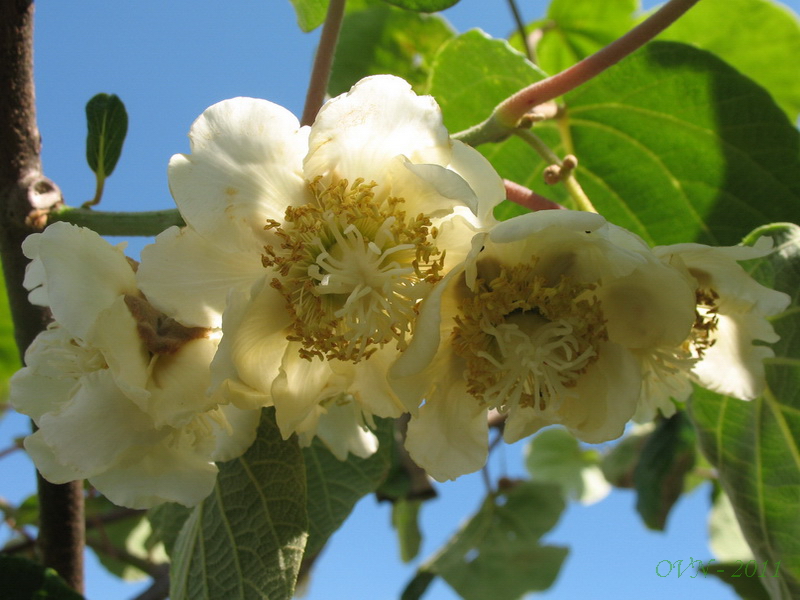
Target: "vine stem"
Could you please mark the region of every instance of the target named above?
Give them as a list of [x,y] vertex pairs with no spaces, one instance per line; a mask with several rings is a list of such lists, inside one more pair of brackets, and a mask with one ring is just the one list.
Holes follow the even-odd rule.
[[155,236],[171,226],[183,227],[185,223],[177,209],[169,209],[157,211],[124,212],[97,211],[86,208],[60,207],[50,211],[47,217],[48,224],[54,222],[63,221],[91,229],[101,235],[118,236]]
[[696,4],[700,0],[670,0],[647,19],[621,37],[602,49],[561,72],[531,85],[521,90],[500,103],[486,121],[452,136],[474,146],[482,143],[501,141],[513,133],[515,129],[529,125],[524,117],[535,107],[561,96],[585,83],[650,41]]
[[[36,121],[33,69],[33,27],[34,5],[32,0],[0,0],[0,252],[13,323],[16,343],[21,356],[35,337],[45,326],[49,317],[48,310],[29,304],[23,282],[27,260],[21,250],[22,241],[31,233],[38,231],[44,223],[31,215],[41,215],[60,202],[61,195],[56,185],[43,175],[40,154],[41,141]],[[81,480],[61,485],[51,484],[39,477],[40,524],[38,541],[44,564],[55,569],[68,584],[79,592],[83,592],[83,553],[84,543],[83,492]]]
[[344,15],[345,0],[330,0],[318,47],[316,52],[303,112],[300,125],[311,125],[324,102],[336,46]]

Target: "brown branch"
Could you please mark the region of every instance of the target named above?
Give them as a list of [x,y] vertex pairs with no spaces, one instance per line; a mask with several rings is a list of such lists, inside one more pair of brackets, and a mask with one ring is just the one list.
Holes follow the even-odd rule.
[[[39,217],[61,201],[58,187],[43,175],[40,157],[40,137],[36,122],[33,76],[33,2],[29,0],[0,0],[0,251],[18,349],[21,355],[45,324],[49,315],[45,310],[30,304],[22,284],[27,261],[21,251],[21,244],[25,237],[39,228],[44,220]],[[83,592],[83,498],[81,481],[54,486],[40,478],[39,484],[41,520],[39,541],[45,565],[53,568],[76,590]]]
[[319,110],[323,104],[326,93],[338,38],[344,16],[345,0],[330,0],[313,66],[301,121],[301,125],[312,125]]

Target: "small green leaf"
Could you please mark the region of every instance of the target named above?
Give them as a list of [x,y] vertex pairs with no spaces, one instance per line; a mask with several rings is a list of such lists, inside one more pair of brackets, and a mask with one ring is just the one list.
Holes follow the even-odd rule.
[[647,440],[655,428],[655,424],[651,423],[636,425],[604,455],[601,461],[601,468],[604,476],[608,482],[617,487],[624,488],[634,488],[634,473],[642,451]]
[[0,588],[4,600],[84,600],[82,596],[68,586],[58,575],[55,570],[43,567],[26,559],[10,556],[0,555]]
[[400,499],[393,503],[392,512],[392,524],[397,533],[400,549],[401,560],[406,563],[414,559],[419,552],[422,539],[418,521],[418,517],[422,502],[421,500],[412,500]]
[[407,10],[422,12],[433,12],[440,11],[455,5],[460,0],[383,0],[388,4],[394,5]]
[[[776,356],[765,360],[767,388],[762,397],[747,402],[698,388],[689,404],[691,418],[697,430],[701,449],[717,470],[720,484],[729,497],[742,531],[759,564],[767,562],[772,568],[780,561],[780,576],[761,579],[773,598],[800,598],[800,520],[797,515],[800,504],[800,359],[800,230],[797,225],[777,224],[759,229],[759,233],[772,237],[775,243],[772,253],[747,265],[751,273],[760,283],[787,293],[792,297],[792,304],[784,313],[773,318],[773,326],[781,338],[773,347]],[[748,237],[748,243],[757,238],[758,234]]]
[[787,7],[768,0],[702,0],[661,34],[658,39],[680,41],[710,51],[767,89],[786,113],[792,122],[796,121],[800,112],[800,80],[796,63],[786,58],[800,56],[800,23],[797,16]]
[[511,487],[488,497],[481,508],[434,559],[421,567],[421,571],[435,573],[443,578],[466,600],[516,600],[525,593],[547,589],[553,584],[568,552],[567,548],[540,545],[539,538],[556,524],[565,506],[563,497],[557,485],[528,482],[517,482]]
[[440,46],[455,35],[444,19],[437,16],[414,13],[381,4],[362,11],[350,12],[345,16],[335,54],[328,90],[331,96],[346,92],[352,85],[365,76],[384,73],[397,75],[409,81],[418,93],[425,93],[433,56]]
[[90,206],[97,204],[100,200],[105,179],[112,173],[120,156],[127,131],[128,119],[124,104],[116,95],[110,95],[101,93],[94,96],[86,105],[86,113],[88,129],[86,148],[87,162],[96,176],[97,182],[97,189],[94,199],[85,204]]
[[[2,406],[8,394],[8,380],[21,366],[19,358],[19,354],[14,335],[14,328],[6,289],[1,266],[0,268],[0,406]],[[0,416],[2,413],[2,408],[0,408]]]
[[306,549],[306,556],[313,556],[320,551],[332,533],[338,529],[350,513],[357,502],[365,495],[375,491],[385,478],[390,466],[393,449],[393,424],[391,419],[379,420],[377,434],[379,441],[379,450],[369,458],[363,459],[350,455],[346,461],[339,461],[317,437],[309,447],[303,449],[308,489],[309,538]]
[[192,600],[196,598],[224,598],[228,600],[288,600],[292,597],[307,537],[306,484],[302,455],[295,439],[283,440],[275,422],[274,409],[264,409],[256,440],[247,452],[239,458],[221,464],[216,487],[209,497],[196,506],[182,528],[174,547],[170,595],[173,600]]
[[670,510],[684,489],[684,478],[695,464],[695,434],[690,422],[683,412],[679,411],[670,418],[660,422],[643,447],[639,461],[634,472],[634,483],[637,493],[637,510],[648,527],[652,529],[663,530]]
[[526,449],[525,465],[533,481],[554,483],[560,486],[567,497],[589,504],[599,501],[607,495],[610,490],[610,486],[599,467],[599,456],[595,450],[583,450],[576,439],[565,430],[560,428],[552,428],[540,432],[531,440]]
[[310,32],[324,22],[328,8],[329,0],[290,0],[295,10],[298,24],[301,30],[305,32]]

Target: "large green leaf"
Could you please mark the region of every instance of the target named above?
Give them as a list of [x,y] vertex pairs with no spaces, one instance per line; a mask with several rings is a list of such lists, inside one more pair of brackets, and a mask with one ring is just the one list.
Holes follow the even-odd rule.
[[453,31],[441,17],[406,11],[386,5],[382,4],[360,11],[349,12],[345,17],[336,50],[328,91],[333,96],[347,91],[355,82],[368,75],[385,73],[397,75],[409,81],[419,93],[425,92],[432,59],[435,53],[444,42],[453,37]]
[[181,530],[174,549],[170,596],[173,600],[189,600],[204,598],[289,600],[293,596],[295,584],[307,538],[306,483],[302,454],[294,438],[284,442],[274,420],[274,409],[264,409],[256,441],[242,457],[221,464],[217,483],[211,495],[195,508]]
[[670,418],[661,421],[645,443],[635,469],[633,479],[637,494],[637,510],[648,527],[652,529],[663,530],[670,511],[684,489],[684,479],[695,463],[695,433],[688,419],[683,412],[679,411]]
[[394,5],[407,10],[423,12],[434,12],[446,9],[458,3],[460,0],[384,0],[386,3]]
[[307,32],[311,31],[323,23],[326,16],[329,0],[290,0],[295,10],[299,27],[302,31]]
[[167,554],[171,556],[177,539],[184,523],[192,513],[192,509],[186,507],[176,503],[164,503],[150,509],[147,513],[147,518],[150,523],[151,529],[150,537],[147,543],[151,547],[156,545],[162,543]]
[[[576,176],[599,211],[611,221],[634,231],[650,242],[664,244],[690,241],[725,244],[738,242],[755,225],[778,221],[800,221],[800,134],[763,89],[709,53],[676,43],[662,42],[650,44],[565,97],[567,109],[560,125],[549,120],[533,128],[557,154],[575,153],[579,162]],[[538,79],[534,70],[519,53],[471,31],[447,44],[440,53],[434,68],[432,91],[444,108],[450,129],[462,129],[485,119],[500,99]],[[546,163],[518,140],[514,139],[480,148],[500,174],[557,201],[567,202],[562,186],[545,188],[540,179]],[[520,210],[500,206],[499,217],[508,217]]]
[[359,499],[376,490],[386,476],[390,466],[393,447],[393,425],[391,420],[387,419],[379,422],[377,434],[379,439],[379,451],[368,458],[364,459],[350,455],[346,461],[339,461],[317,437],[308,448],[303,448],[308,486],[308,503],[309,537],[306,549],[306,556],[312,556],[321,550],[330,535],[335,532],[348,516]]
[[701,448],[718,471],[720,483],[730,499],[743,532],[759,564],[777,565],[780,560],[780,576],[760,579],[774,598],[800,598],[800,520],[798,510],[800,503],[800,357],[800,236],[800,228],[794,225],[780,225],[764,229],[764,233],[772,236],[778,244],[770,255],[751,264],[752,273],[760,282],[790,294],[793,301],[788,310],[774,319],[773,324],[781,339],[774,345],[775,357],[764,360],[768,385],[763,397],[747,402],[698,389],[690,403],[690,414],[698,433]]
[[8,379],[21,367],[19,355],[14,336],[14,328],[7,294],[1,267],[0,270],[0,415],[8,392]]
[[800,113],[800,71],[795,60],[800,54],[800,23],[796,15],[788,8],[770,0],[703,0],[662,33],[660,39],[684,42],[712,52],[766,88],[793,122]]
[[[558,73],[580,60],[604,47],[628,31],[634,25],[634,13],[639,9],[639,0],[607,0],[600,2],[596,0],[554,0],[549,5],[546,17],[526,27],[528,33],[538,29],[540,37],[535,49],[537,64],[545,71],[552,74]],[[510,41],[515,48],[522,50],[524,45],[516,34]]]
[[413,600],[420,597],[431,580],[430,574],[440,575],[466,600],[516,600],[527,592],[547,589],[552,585],[568,552],[567,548],[541,545],[539,539],[556,524],[565,506],[563,498],[558,485],[526,481],[513,483],[510,487],[488,497],[478,512],[431,561],[427,562],[405,590],[402,600]]

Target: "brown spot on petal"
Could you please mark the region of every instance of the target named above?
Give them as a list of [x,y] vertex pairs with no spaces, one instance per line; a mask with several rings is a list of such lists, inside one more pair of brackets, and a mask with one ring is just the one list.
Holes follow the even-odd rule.
[[125,302],[130,312],[137,324],[137,332],[151,354],[173,354],[190,341],[207,337],[208,329],[200,327],[187,327],[154,308],[146,299],[137,296],[125,295]]

